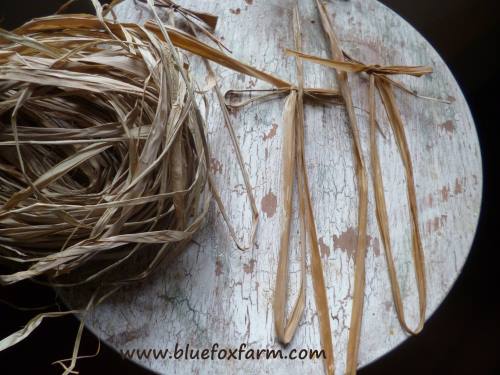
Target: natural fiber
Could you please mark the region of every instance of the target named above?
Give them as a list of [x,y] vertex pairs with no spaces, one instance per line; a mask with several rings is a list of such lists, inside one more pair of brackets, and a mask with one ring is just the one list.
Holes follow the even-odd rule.
[[[120,27],[120,33],[113,32],[103,23],[89,17],[77,29],[37,30],[25,25],[13,33],[1,32],[0,79],[0,127],[0,163],[2,186],[0,194],[0,246],[2,258],[15,272],[0,276],[3,285],[46,274],[57,284],[85,282],[107,273],[125,261],[133,261],[138,251],[153,244],[159,244],[151,261],[141,273],[148,272],[175,247],[183,247],[201,226],[208,206],[205,128],[190,89],[189,73],[181,55],[156,35],[144,29]],[[69,272],[80,268],[78,273]]]
[[[284,136],[284,141],[282,167],[282,178],[284,215],[281,226],[280,248],[273,308],[274,308],[275,327],[278,338],[282,344],[288,344],[292,339],[301,321],[305,305],[306,253],[307,244],[309,241],[312,280],[320,329],[320,336],[321,346],[326,354],[324,361],[328,373],[333,372],[334,368],[334,357],[331,330],[329,320],[329,308],[323,271],[312,204],[305,158],[304,121],[304,81],[303,62],[297,58],[296,65],[296,70],[298,85],[297,89],[292,90],[288,96],[283,110]],[[288,293],[288,258],[293,201],[292,197],[295,176],[297,180],[297,187],[299,198],[300,238],[300,257],[301,273],[299,293],[292,309],[291,315],[287,320],[286,316]],[[295,48],[300,50],[302,43],[301,26],[298,8],[294,6],[293,13],[293,25]]]

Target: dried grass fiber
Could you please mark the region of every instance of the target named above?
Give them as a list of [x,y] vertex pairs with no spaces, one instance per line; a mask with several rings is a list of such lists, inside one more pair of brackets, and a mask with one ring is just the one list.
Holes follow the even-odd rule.
[[44,275],[54,284],[74,285],[97,279],[125,263],[148,258],[138,275],[128,275],[127,279],[142,278],[165,258],[179,252],[200,228],[206,215],[209,201],[207,162],[208,153],[204,123],[196,105],[188,68],[181,53],[161,35],[136,25],[108,24],[93,16],[80,15],[72,17],[55,16],[33,21],[10,33],[0,30],[0,237],[0,258],[13,272],[0,276],[0,283],[7,284]]

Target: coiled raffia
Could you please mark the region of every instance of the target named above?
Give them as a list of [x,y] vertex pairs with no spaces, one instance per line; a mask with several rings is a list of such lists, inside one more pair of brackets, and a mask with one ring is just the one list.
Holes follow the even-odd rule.
[[202,225],[210,197],[207,186],[207,154],[204,124],[195,103],[187,65],[178,51],[157,34],[137,25],[105,23],[93,16],[55,17],[32,21],[11,33],[0,32],[0,257],[11,272],[0,276],[0,283],[6,284],[47,275],[53,284],[79,284],[96,279],[127,263],[142,264],[136,274],[129,274],[127,280],[142,278],[164,259],[179,252]]

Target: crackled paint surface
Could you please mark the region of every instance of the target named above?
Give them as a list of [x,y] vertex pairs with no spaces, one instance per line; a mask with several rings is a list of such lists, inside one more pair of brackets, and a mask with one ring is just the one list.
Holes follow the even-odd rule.
[[[272,302],[277,262],[281,199],[280,167],[282,130],[281,124],[283,101],[279,99],[238,110],[232,117],[261,212],[256,246],[250,251],[242,252],[236,249],[215,206],[211,207],[208,223],[185,253],[171,267],[159,270],[152,278],[117,295],[101,306],[88,318],[87,326],[116,349],[151,348],[173,348],[177,343],[195,348],[209,347],[214,343],[231,348],[246,342],[253,349],[280,347],[275,338],[272,310]],[[396,14],[373,0],[329,1],[328,7],[344,49],[353,57],[372,64],[431,65],[436,73],[422,78],[397,77],[400,81],[424,95],[450,99],[451,105],[418,99],[396,90],[396,95],[405,125],[413,160],[428,285],[428,316],[434,311],[446,295],[460,272],[472,243],[479,213],[482,185],[480,152],[473,120],[460,89],[443,61],[421,35]],[[341,106],[306,103],[305,110],[307,164],[330,306],[337,372],[343,373],[351,309],[358,204],[352,156],[352,144],[345,112]],[[217,31],[237,58],[289,80],[294,80],[294,60],[284,55],[283,48],[293,46],[291,26],[293,0],[272,1],[224,0],[205,2],[182,0],[181,5],[210,12],[221,16]],[[406,338],[399,327],[392,301],[384,254],[376,223],[372,190],[370,184],[366,289],[359,362],[360,367],[385,354]],[[411,257],[408,207],[402,163],[379,100],[377,117],[387,138],[378,137],[394,253],[408,320],[416,324],[418,303]],[[209,137],[213,153],[210,166],[233,224],[246,241],[251,224],[251,213],[227,131],[215,97],[210,97]],[[280,374],[317,373],[324,368],[320,360],[190,361],[166,359],[139,362],[156,372],[171,374],[267,373]],[[300,2],[304,51],[327,57],[327,48],[313,0]],[[318,323],[310,278],[308,279],[306,310],[296,336],[289,348],[319,348]],[[366,161],[369,166],[368,150],[367,81],[358,77],[350,77]],[[214,65],[223,89],[268,88],[266,84]],[[306,86],[327,87],[336,86],[332,70],[305,63]],[[128,0],[116,8],[120,20],[143,21],[150,16],[145,7]],[[297,219],[293,221],[290,282],[291,296],[296,293],[299,280]],[[199,59],[190,56],[191,67],[202,88],[205,74]]]

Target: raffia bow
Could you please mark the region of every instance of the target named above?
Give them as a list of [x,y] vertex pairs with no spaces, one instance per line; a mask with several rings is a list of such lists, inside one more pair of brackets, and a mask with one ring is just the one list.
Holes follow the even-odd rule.
[[377,64],[369,65],[363,63],[355,60],[344,52],[343,54],[347,61],[338,61],[330,59],[322,58],[289,49],[286,49],[287,54],[292,55],[307,60],[342,71],[350,73],[364,73],[378,75],[401,75],[401,74],[414,76],[416,77],[420,77],[426,74],[432,73],[432,68],[425,66],[401,66],[397,65],[393,66],[385,66]]
[[[424,66],[393,66],[367,65],[348,57],[350,61],[338,61],[316,57],[297,51],[287,49],[286,52],[301,59],[317,63],[325,66],[332,67],[339,71],[355,73],[366,73],[369,77],[369,88],[368,92],[370,121],[370,144],[372,171],[376,203],[377,219],[387,257],[390,278],[399,321],[406,332],[416,334],[423,328],[425,309],[425,277],[422,248],[418,225],[418,211],[416,203],[416,198],[412,164],[403,124],[391,86],[395,85],[414,95],[417,94],[391,79],[386,75],[409,75],[419,77],[432,72],[432,68]],[[405,320],[399,285],[397,279],[392,254],[381,170],[376,139],[376,121],[375,88],[377,88],[383,103],[400,152],[407,180],[408,197],[410,206],[414,256],[420,303],[420,320],[416,329],[409,328]]]
[[[424,258],[419,227],[418,212],[412,162],[402,120],[393,91],[393,85],[417,97],[422,97],[387,76],[401,74],[419,77],[432,72],[432,68],[424,66],[394,66],[366,65],[347,56],[342,50],[325,7],[321,1],[316,0],[323,28],[329,40],[333,59],[320,58],[297,51],[287,50],[288,54],[335,69],[353,133],[357,170],[359,195],[358,242],[355,270],[355,283],[347,352],[346,373],[351,375],[356,373],[364,298],[366,241],[367,186],[357,127],[347,73],[366,73],[369,77],[370,151],[377,220],[385,251],[394,303],[399,322],[404,330],[410,334],[418,334],[422,329],[425,321],[426,301],[426,284]],[[376,140],[376,123],[375,88],[376,86],[384,106],[398,147],[405,171],[410,212],[410,222],[412,233],[412,249],[419,301],[419,321],[415,329],[410,328],[406,322],[400,288],[396,273],[392,251],[381,169]]]

